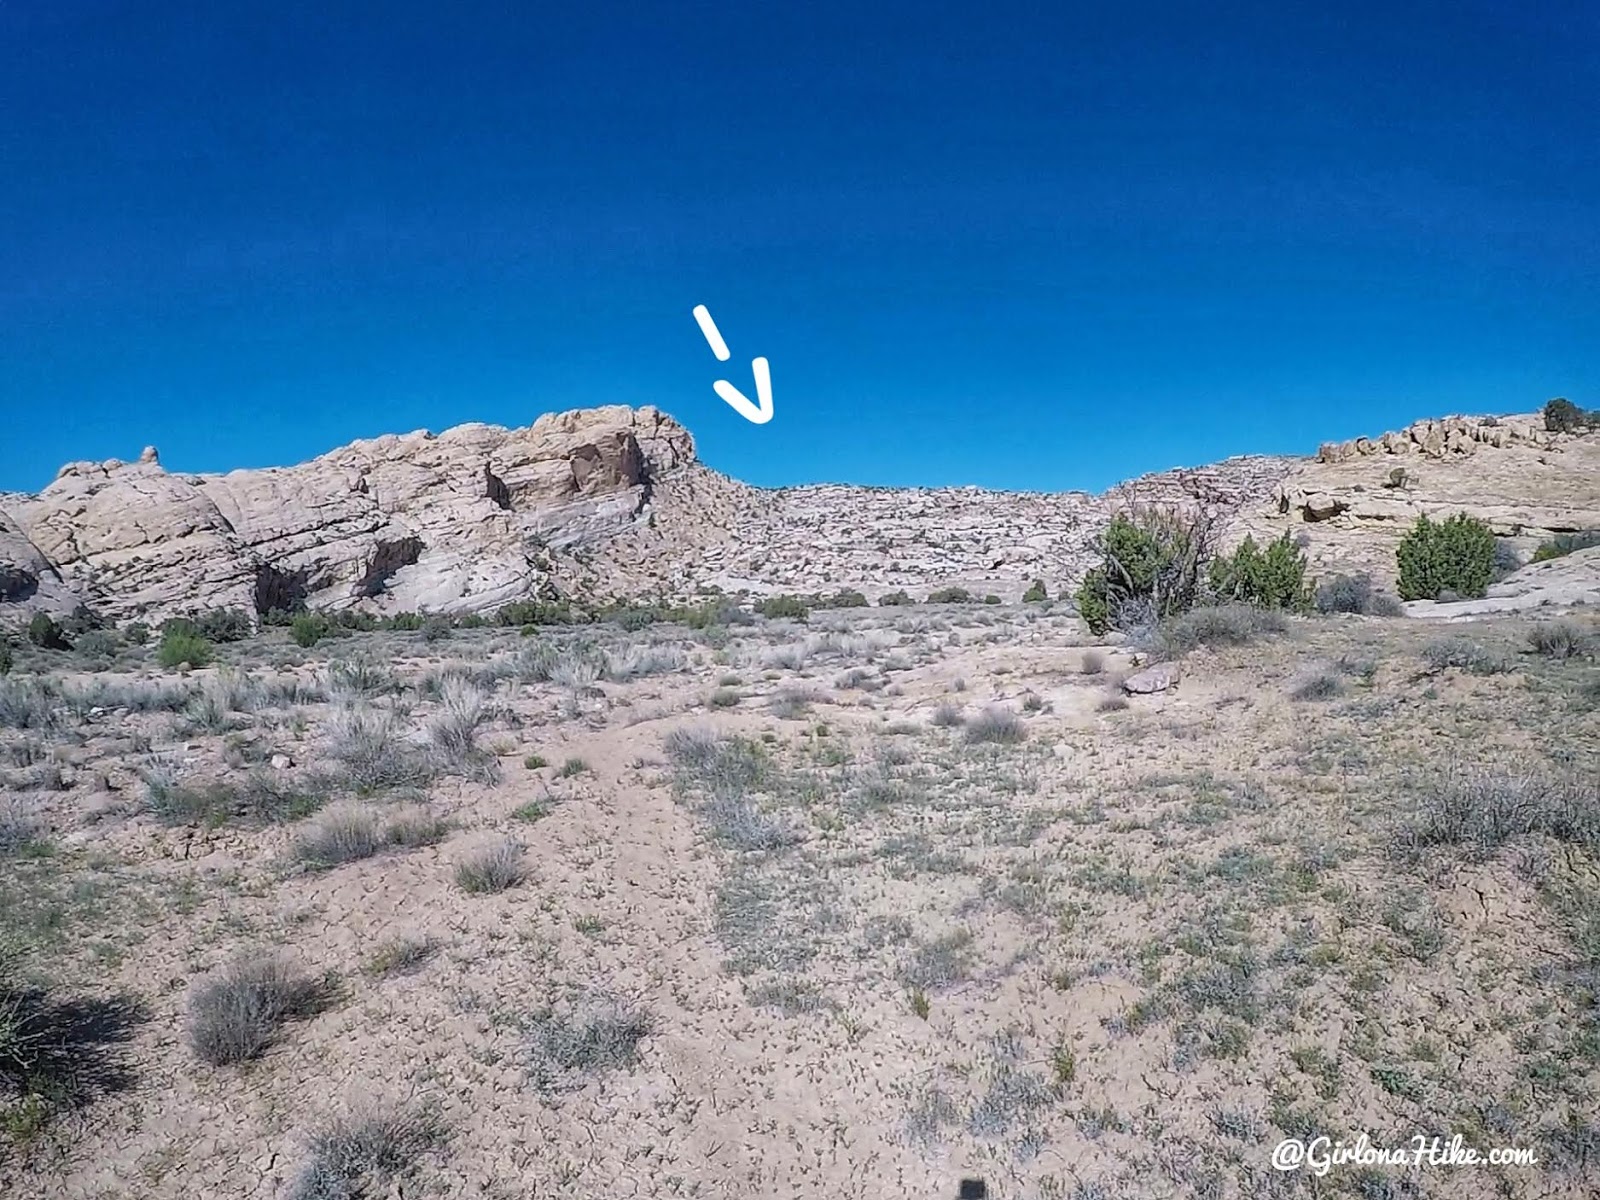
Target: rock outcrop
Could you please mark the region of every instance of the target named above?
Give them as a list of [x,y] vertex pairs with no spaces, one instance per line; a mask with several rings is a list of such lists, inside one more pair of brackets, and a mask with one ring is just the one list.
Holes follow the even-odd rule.
[[1036,578],[1054,595],[1075,584],[1092,560],[1092,540],[1114,511],[1138,505],[1202,507],[1221,519],[1230,539],[1294,534],[1306,541],[1314,573],[1365,570],[1390,583],[1396,543],[1418,514],[1473,513],[1526,552],[1551,534],[1600,527],[1600,436],[1547,435],[1536,417],[1421,422],[1399,433],[1324,447],[1315,458],[1253,456],[1144,476],[1100,494],[1002,492],[970,487],[899,489],[830,485],[759,490],[699,464],[689,432],[655,408],[609,407],[547,415],[523,430],[477,424],[355,442],[299,466],[193,475],[167,472],[151,447],[136,462],[70,463],[39,496],[0,495],[0,619],[30,607],[68,609],[80,601],[115,619],[154,618],[213,608],[463,612],[533,597],[688,599],[711,592],[906,591],[917,599],[948,585],[1016,601]]
[[1304,541],[1314,573],[1366,571],[1386,585],[1395,579],[1397,544],[1421,514],[1441,520],[1462,511],[1485,522],[1508,547],[1525,559],[1541,542],[1556,535],[1600,528],[1600,436],[1548,433],[1537,414],[1497,418],[1448,418],[1418,423],[1403,431],[1323,447],[1314,459],[1296,462],[1274,487],[1269,505],[1241,508],[1233,529],[1235,540],[1247,532],[1262,540],[1287,531]]
[[78,598],[110,616],[158,615],[230,606],[260,613],[297,606],[450,612],[484,608],[553,590],[554,553],[601,543],[643,516],[654,476],[694,462],[693,440],[685,429],[655,409],[612,407],[548,415],[523,430],[468,424],[438,435],[422,432],[359,441],[295,467],[184,476],[165,472],[153,447],[136,462],[70,463],[41,494],[12,503],[0,545],[0,570],[25,580],[47,564]]

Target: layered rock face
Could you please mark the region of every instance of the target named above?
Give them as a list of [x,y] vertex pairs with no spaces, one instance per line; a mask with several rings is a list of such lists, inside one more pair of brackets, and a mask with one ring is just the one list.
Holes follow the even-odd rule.
[[[553,554],[603,542],[644,514],[653,477],[694,461],[693,441],[685,429],[655,409],[614,407],[550,415],[521,430],[470,424],[437,435],[421,432],[357,442],[298,466],[207,475],[170,475],[149,450],[136,462],[72,463],[37,497],[7,498],[0,544],[0,571],[38,577],[40,564],[53,570],[73,597],[116,618],[232,607],[260,612],[297,606],[450,612],[481,609],[552,590]],[[40,561],[29,566],[29,545]]]

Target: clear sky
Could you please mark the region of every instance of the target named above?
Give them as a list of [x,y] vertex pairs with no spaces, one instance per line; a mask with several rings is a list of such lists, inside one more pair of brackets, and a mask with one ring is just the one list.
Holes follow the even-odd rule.
[[[295,463],[355,437],[472,421],[525,425],[543,411],[607,403],[656,404],[690,425],[709,464],[759,484],[820,481],[1098,489],[1140,472],[1246,452],[1289,452],[1447,412],[1528,411],[1557,394],[1600,408],[1600,8],[1592,0],[1218,3],[675,2],[158,4],[8,0],[0,15],[0,489],[39,489],[67,459],[133,457],[151,442],[174,471]],[[720,376],[753,395],[749,359],[771,360],[776,419],[750,426],[711,391]],[[690,315],[708,304],[735,356],[719,366]]]

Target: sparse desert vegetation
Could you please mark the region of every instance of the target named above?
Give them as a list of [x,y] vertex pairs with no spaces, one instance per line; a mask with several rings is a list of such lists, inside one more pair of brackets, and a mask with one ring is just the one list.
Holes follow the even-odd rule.
[[[939,1194],[955,1167],[1023,1197],[1288,1195],[1265,1155],[1281,1136],[1445,1128],[1477,1144],[1533,1147],[1542,1164],[1460,1178],[1411,1173],[1348,1195],[1581,1196],[1590,1182],[1600,1081],[1600,898],[1596,622],[1584,609],[1440,625],[1383,615],[1364,582],[1271,584],[1278,565],[1245,554],[1232,588],[1277,588],[1295,604],[1204,603],[1103,643],[1063,604],[949,604],[932,615],[902,606],[769,603],[773,615],[571,625],[345,629],[301,647],[288,626],[210,644],[211,665],[173,674],[159,640],[117,639],[111,672],[22,637],[0,694],[0,901],[9,965],[0,995],[1,1173],[9,1195],[381,1195],[723,1195],[763,1178],[779,1190],[821,1194],[854,1178],[874,1194]],[[1162,659],[1183,667],[1153,693],[1131,681]]]

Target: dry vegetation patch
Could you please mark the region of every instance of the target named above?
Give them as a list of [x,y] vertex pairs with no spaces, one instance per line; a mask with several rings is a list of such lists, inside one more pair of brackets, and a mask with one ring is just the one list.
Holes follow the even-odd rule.
[[[467,1196],[946,1195],[961,1174],[1015,1197],[1586,1196],[1600,1142],[1600,740],[1595,625],[1590,614],[1432,626],[1363,614],[1285,619],[1234,606],[1192,613],[1117,646],[1091,647],[1075,617],[1058,607],[954,604],[910,609],[813,609],[809,616],[648,626],[345,633],[302,648],[277,635],[219,646],[217,666],[145,678],[139,650],[116,647],[109,670],[0,678],[0,1110],[6,1195]],[[1282,1136],[1395,1137],[1433,1131],[1538,1151],[1539,1168],[1284,1176],[1267,1159]],[[1154,695],[1121,695],[1128,670],[1181,655],[1182,679]],[[1375,607],[1353,584],[1327,602],[1344,615]],[[414,1097],[388,1105],[324,1105],[345,1092]]]

